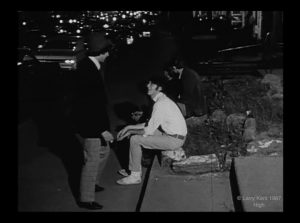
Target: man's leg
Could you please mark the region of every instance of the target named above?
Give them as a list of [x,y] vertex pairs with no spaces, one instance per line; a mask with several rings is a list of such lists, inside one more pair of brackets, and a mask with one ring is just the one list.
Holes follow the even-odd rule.
[[181,147],[182,146],[184,142],[183,140],[174,138],[170,136],[164,135],[157,135],[149,136],[145,137],[140,135],[135,135],[130,138],[130,148],[129,165],[129,169],[132,171],[137,172],[141,171],[142,146],[143,147],[147,149],[169,150],[171,150],[176,149]]
[[82,169],[80,187],[80,194],[81,194],[80,198],[81,202],[91,202],[95,201],[95,187],[98,170],[100,159],[100,151],[101,143],[100,139],[96,138],[87,138],[83,140],[83,145],[85,153],[85,163]]
[[96,180],[96,183],[99,184],[100,182],[100,178],[106,165],[108,157],[109,157],[110,151],[110,146],[108,142],[107,141],[107,146],[101,146],[100,155],[100,160],[98,168],[98,172]]
[[157,135],[149,136],[145,137],[140,135],[135,135],[130,138],[130,144],[129,169],[131,170],[131,174],[128,176],[124,178],[117,181],[117,183],[123,185],[136,184],[141,183],[141,178],[142,170],[141,166],[142,152],[142,147],[149,149],[171,150],[179,148],[183,145],[184,141],[179,139],[174,138],[170,136],[164,135]]

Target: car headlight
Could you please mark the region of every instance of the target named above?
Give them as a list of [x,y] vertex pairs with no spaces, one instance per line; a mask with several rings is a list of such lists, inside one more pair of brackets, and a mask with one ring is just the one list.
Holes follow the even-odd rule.
[[65,60],[65,63],[70,64],[74,64],[75,62],[75,60]]

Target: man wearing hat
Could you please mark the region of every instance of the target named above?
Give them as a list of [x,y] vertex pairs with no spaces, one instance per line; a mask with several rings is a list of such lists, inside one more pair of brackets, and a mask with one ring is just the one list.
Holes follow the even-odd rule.
[[95,32],[89,35],[87,43],[88,43],[87,57],[82,60],[78,65],[75,77],[75,88],[73,114],[75,131],[77,137],[83,146],[84,152],[85,162],[82,169],[80,185],[80,196],[78,204],[81,207],[93,210],[98,209],[102,209],[103,206],[95,202],[95,193],[104,189],[97,184],[101,173],[104,166],[103,161],[107,159],[109,152],[109,142],[113,142],[114,138],[110,131],[109,118],[106,110],[107,102],[107,97],[102,68],[103,63],[109,55],[112,44],[107,38],[106,40],[104,33]]

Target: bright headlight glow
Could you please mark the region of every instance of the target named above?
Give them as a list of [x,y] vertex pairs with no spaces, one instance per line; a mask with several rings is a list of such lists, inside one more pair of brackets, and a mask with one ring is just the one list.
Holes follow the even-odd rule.
[[74,64],[76,62],[73,60],[65,60],[65,63],[70,64]]
[[109,25],[108,24],[104,24],[103,27],[104,28],[109,28]]

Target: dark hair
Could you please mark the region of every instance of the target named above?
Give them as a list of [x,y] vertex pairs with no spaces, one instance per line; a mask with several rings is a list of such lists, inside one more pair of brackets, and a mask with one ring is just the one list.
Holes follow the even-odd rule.
[[109,45],[104,48],[98,51],[92,52],[88,51],[87,54],[89,56],[97,56],[101,54],[105,54],[106,52],[110,52],[112,50],[113,46],[114,45]]
[[161,90],[163,93],[166,88],[167,84],[167,79],[162,75],[155,75],[148,79],[147,83],[151,82],[152,83],[153,83],[162,88],[162,90]]
[[178,57],[176,58],[175,58],[173,62],[174,66],[176,66],[176,68],[181,69],[179,68],[184,68],[186,64],[183,58]]

